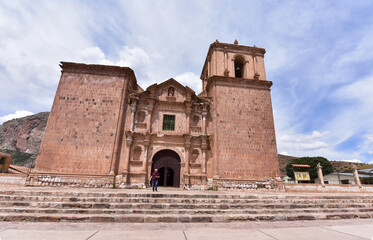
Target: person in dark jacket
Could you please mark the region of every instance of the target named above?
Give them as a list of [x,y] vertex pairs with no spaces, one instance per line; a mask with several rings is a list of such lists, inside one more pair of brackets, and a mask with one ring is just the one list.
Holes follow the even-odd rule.
[[158,169],[155,169],[151,176],[152,188],[153,192],[156,191],[157,191],[158,181],[160,177],[160,173],[159,175]]

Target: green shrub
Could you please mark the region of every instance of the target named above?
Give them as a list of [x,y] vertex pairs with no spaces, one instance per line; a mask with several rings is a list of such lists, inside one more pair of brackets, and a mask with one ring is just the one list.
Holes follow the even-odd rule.
[[[295,159],[291,161],[291,162],[287,164],[286,169],[287,176],[294,178],[294,174],[293,170],[298,171],[309,171],[310,175],[311,181],[316,178],[318,177],[317,170],[317,164],[320,163],[322,167],[323,176],[333,172],[333,168],[331,164],[326,158],[322,157],[303,157],[301,158]],[[310,165],[310,168],[295,167],[293,168],[292,164],[305,164]]]

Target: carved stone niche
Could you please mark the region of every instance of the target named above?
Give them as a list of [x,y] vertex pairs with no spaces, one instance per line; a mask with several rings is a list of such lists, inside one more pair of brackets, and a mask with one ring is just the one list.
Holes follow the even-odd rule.
[[136,115],[136,122],[135,124],[136,128],[141,129],[145,129],[146,127],[146,123],[144,123],[146,115],[144,111],[139,111]]
[[194,132],[201,132],[201,128],[200,123],[201,119],[199,115],[194,115],[191,120],[191,131]]
[[167,95],[166,100],[171,102],[175,102],[176,101],[175,92],[175,88],[173,87],[169,87],[167,93]]
[[145,118],[146,115],[144,111],[138,111],[137,115],[136,116],[136,122],[144,122]]
[[168,97],[174,97],[175,93],[175,88],[173,87],[169,87],[168,90]]
[[199,156],[200,154],[198,150],[197,149],[193,149],[190,156],[190,165],[193,167],[200,167],[201,165],[198,160],[199,160]]
[[133,156],[131,160],[132,163],[140,163],[142,162],[140,157],[141,157],[142,152],[142,148],[140,146],[136,146],[133,151]]

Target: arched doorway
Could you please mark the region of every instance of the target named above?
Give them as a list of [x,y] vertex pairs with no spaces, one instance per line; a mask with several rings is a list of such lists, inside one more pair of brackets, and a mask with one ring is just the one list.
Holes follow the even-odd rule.
[[154,155],[153,159],[152,170],[153,173],[154,169],[158,169],[158,170],[160,174],[160,178],[158,184],[160,186],[180,187],[180,159],[179,155],[175,152],[171,150],[161,150]]

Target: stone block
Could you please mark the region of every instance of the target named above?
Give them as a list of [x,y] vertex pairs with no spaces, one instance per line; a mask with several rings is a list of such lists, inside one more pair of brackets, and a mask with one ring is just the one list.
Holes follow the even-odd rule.
[[160,222],[174,223],[178,221],[178,216],[174,215],[176,216],[161,216],[160,218]]

